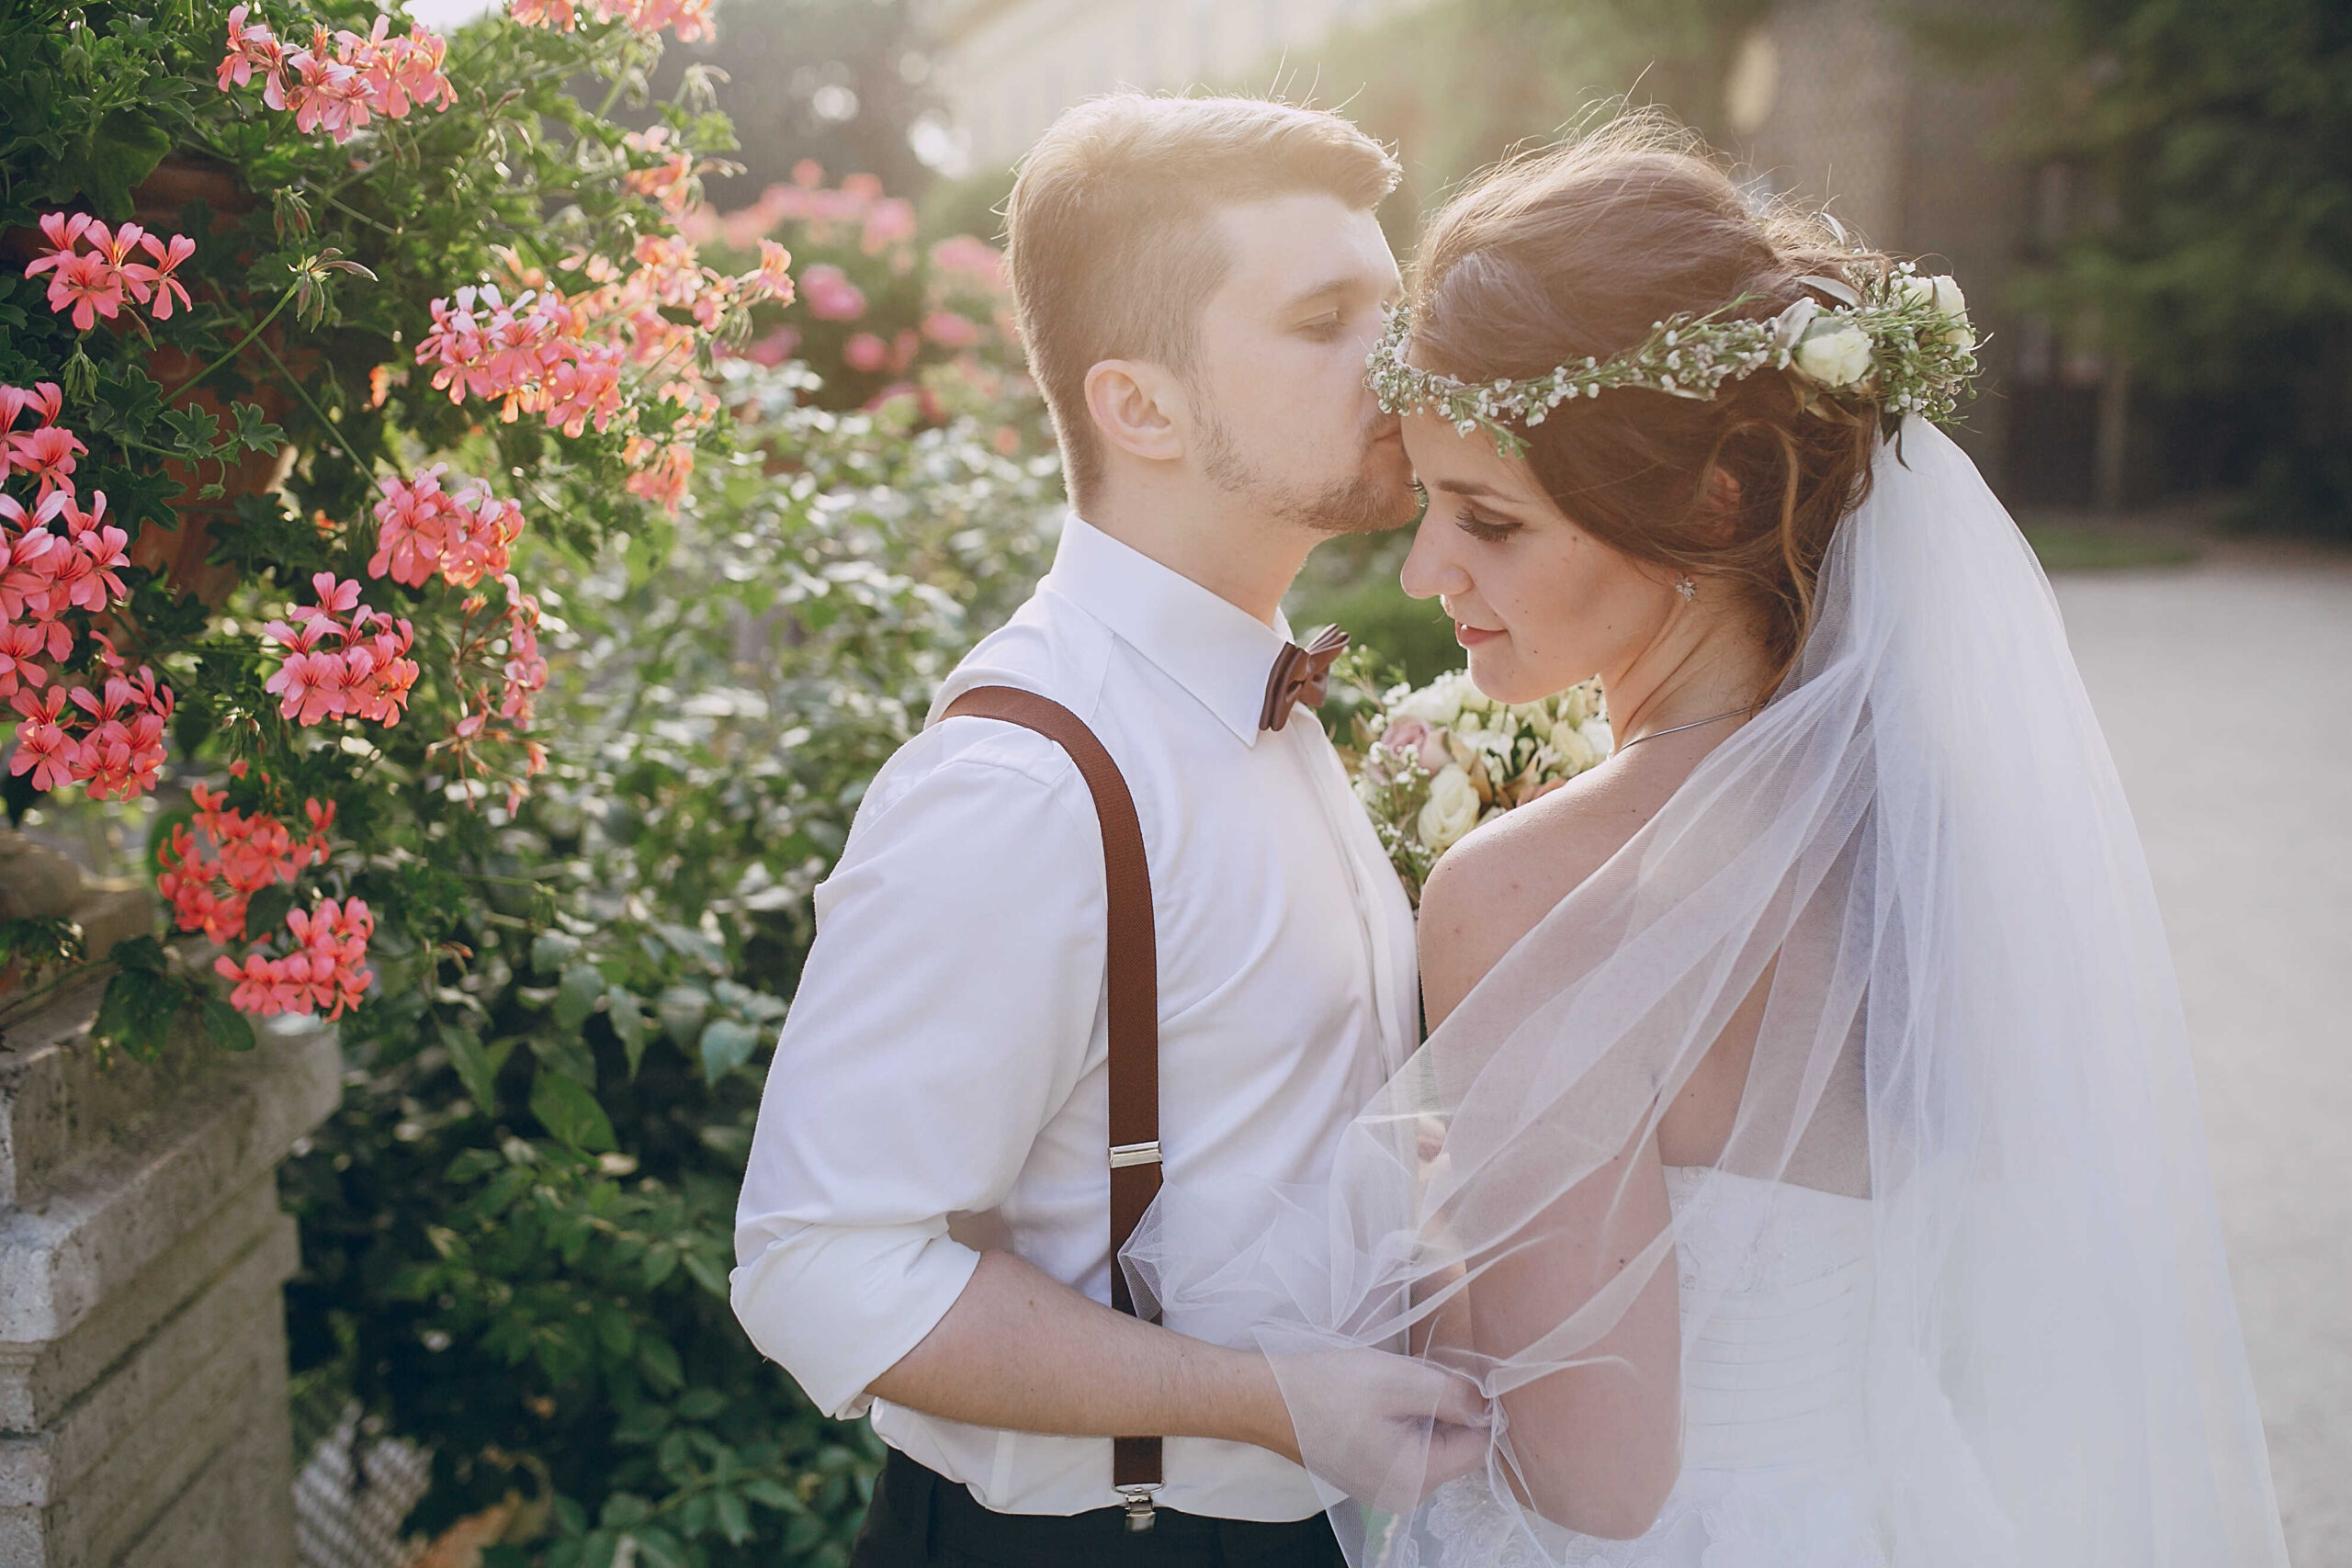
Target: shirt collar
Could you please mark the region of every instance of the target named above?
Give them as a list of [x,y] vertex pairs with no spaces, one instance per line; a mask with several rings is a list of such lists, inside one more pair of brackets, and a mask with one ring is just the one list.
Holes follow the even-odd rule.
[[1051,570],[1043,584],[1094,616],[1203,704],[1241,740],[1254,748],[1268,680],[1276,657],[1290,639],[1290,626],[1279,612],[1272,628],[1209,590],[1090,525],[1073,512],[1068,515]]

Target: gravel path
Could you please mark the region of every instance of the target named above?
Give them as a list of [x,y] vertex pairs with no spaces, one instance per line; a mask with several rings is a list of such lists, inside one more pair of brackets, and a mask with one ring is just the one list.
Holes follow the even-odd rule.
[[2058,593],[2078,660],[2117,760],[2151,860],[2182,986],[2236,1291],[2267,1426],[2290,1555],[2297,1568],[2352,1568],[2352,556],[2226,545],[2190,569],[2059,577]]

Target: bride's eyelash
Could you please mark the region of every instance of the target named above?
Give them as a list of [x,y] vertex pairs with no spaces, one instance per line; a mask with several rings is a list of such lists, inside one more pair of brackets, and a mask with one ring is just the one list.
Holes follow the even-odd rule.
[[1482,517],[1474,507],[1464,506],[1457,514],[1457,525],[1470,536],[1483,543],[1500,543],[1518,531],[1518,524],[1493,521]]

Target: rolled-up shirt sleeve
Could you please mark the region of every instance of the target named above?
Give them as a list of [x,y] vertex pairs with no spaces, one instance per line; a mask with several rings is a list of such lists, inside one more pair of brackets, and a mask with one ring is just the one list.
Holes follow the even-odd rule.
[[836,869],[817,893],[818,932],[768,1073],[737,1215],[732,1307],[752,1342],[794,1376],[817,1406],[838,1417],[864,1412],[868,1385],[912,1349],[949,1310],[977,1268],[978,1254],[948,1236],[949,1215],[993,1209],[1013,1187],[1040,1130],[1071,1093],[1086,1067],[1103,987],[1105,901],[1099,830],[1076,769],[1045,739],[983,720],[957,719],[922,738],[877,780]]

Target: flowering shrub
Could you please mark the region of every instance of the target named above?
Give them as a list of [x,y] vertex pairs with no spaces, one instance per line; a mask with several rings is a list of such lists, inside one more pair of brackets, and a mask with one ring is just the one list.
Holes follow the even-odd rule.
[[758,245],[736,272],[706,266],[674,229],[727,128],[680,105],[652,132],[626,132],[564,94],[566,81],[602,75],[619,90],[659,52],[658,29],[705,30],[707,6],[667,2],[534,6],[447,39],[358,0],[194,1],[152,18],[114,9],[18,8],[0,17],[0,89],[21,106],[0,164],[0,739],[10,818],[71,808],[74,794],[143,815],[172,927],[222,952],[127,943],[100,1032],[142,1054],[183,1020],[242,1045],[246,1014],[365,1012],[370,979],[428,986],[451,927],[480,897],[458,846],[496,834],[548,760],[532,731],[544,614],[515,551],[534,519],[582,547],[681,505],[698,461],[733,447],[712,373],[715,350],[793,292],[782,248]]
[[1001,254],[992,243],[967,233],[921,244],[912,205],[886,194],[872,175],[854,174],[829,188],[818,165],[804,161],[790,182],[772,185],[751,206],[723,214],[703,208],[684,214],[681,231],[697,243],[746,262],[756,248],[780,243],[798,260],[795,296],[760,304],[747,342],[729,352],[770,367],[798,359],[820,378],[808,394],[826,408],[871,410],[903,399],[910,416],[934,424],[960,412],[1000,419],[990,436],[1008,453],[1040,448],[1043,409],[1020,366]]

